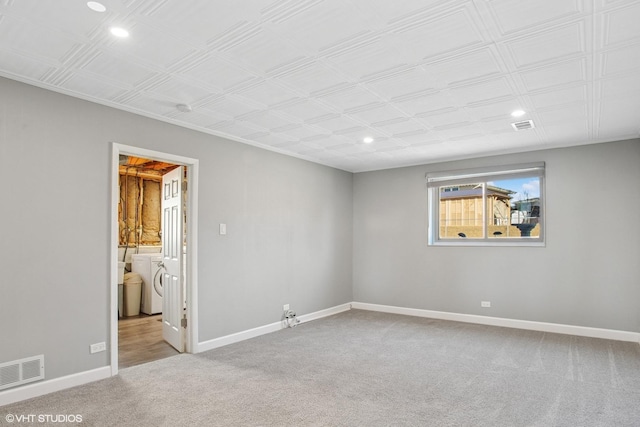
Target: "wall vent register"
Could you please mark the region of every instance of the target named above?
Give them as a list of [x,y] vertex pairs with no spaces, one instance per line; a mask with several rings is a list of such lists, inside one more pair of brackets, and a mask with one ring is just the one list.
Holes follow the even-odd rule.
[[0,364],[0,390],[6,389],[28,383],[44,379],[45,372],[44,367],[44,354],[32,357],[3,363]]

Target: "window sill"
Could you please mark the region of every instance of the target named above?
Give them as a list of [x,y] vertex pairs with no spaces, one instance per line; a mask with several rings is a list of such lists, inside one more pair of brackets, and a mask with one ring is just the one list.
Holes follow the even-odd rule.
[[466,240],[441,240],[428,243],[428,246],[438,246],[461,247],[546,247],[546,242],[538,240],[533,241],[529,240],[521,240],[497,241],[477,239],[478,240],[471,239]]

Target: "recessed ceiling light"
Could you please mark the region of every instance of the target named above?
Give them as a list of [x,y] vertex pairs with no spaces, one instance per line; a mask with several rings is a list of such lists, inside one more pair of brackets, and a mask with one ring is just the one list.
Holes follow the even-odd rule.
[[375,140],[371,137],[365,137],[364,139],[363,137],[363,142],[368,144],[373,142]]
[[122,38],[125,38],[129,36],[129,32],[126,30],[122,28],[118,27],[113,27],[109,29],[111,30],[110,31],[114,36]]
[[527,113],[526,112],[522,110],[516,110],[511,113],[511,115],[514,117],[520,117]]
[[177,110],[181,111],[182,112],[190,112],[192,111],[192,107],[190,105],[186,104],[177,104],[176,106]]
[[98,2],[93,1],[89,1],[88,3],[87,1],[87,6],[91,9],[97,12],[104,12],[106,11],[106,7],[102,4]]

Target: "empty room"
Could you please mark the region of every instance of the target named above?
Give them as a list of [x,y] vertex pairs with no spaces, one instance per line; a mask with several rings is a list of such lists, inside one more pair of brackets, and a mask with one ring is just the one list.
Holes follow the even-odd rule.
[[263,426],[640,426],[640,132],[640,1],[634,0],[388,0],[257,0],[253,1],[106,0],[100,1],[0,0],[0,180],[3,184],[0,253],[5,274],[0,285],[0,425]]

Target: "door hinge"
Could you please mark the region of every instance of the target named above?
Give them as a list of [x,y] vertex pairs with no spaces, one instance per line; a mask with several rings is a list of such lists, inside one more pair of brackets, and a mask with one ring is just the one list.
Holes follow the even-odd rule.
[[186,316],[181,319],[181,327],[186,329],[187,327],[187,320]]

